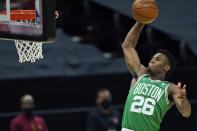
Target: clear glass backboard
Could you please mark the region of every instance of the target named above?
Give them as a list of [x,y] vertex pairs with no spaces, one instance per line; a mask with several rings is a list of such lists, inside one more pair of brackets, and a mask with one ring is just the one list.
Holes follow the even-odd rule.
[[54,0],[0,0],[0,38],[3,39],[10,39],[15,40],[17,39],[22,40],[43,41],[53,41],[55,38],[55,7]]

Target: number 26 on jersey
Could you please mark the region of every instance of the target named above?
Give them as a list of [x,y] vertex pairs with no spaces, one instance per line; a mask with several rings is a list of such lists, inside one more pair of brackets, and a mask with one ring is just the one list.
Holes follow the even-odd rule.
[[152,115],[154,111],[154,106],[156,103],[156,101],[154,99],[150,98],[145,98],[142,96],[135,96],[133,99],[135,102],[134,101],[131,105],[130,111],[132,112],[141,113],[147,115]]

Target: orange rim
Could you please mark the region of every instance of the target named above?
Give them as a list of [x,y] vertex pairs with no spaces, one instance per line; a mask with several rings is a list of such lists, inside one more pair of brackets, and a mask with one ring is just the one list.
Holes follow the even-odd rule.
[[[36,11],[34,10],[11,10],[10,13],[10,19],[11,21],[22,20],[35,20],[36,16]],[[2,11],[1,13],[0,11],[0,15],[5,15],[8,13],[6,11]]]

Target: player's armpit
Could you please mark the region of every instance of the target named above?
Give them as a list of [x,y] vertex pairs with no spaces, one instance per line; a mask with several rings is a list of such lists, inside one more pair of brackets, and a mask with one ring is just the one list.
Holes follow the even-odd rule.
[[186,86],[185,84],[182,88],[181,85],[181,84],[179,81],[178,85],[175,85],[173,84],[169,86],[168,91],[169,95],[171,95],[176,106],[179,111],[183,117],[188,118],[190,117],[191,113],[191,107],[189,101],[187,100],[186,93]]
[[133,77],[130,85],[130,90],[133,88],[137,80],[137,79]]

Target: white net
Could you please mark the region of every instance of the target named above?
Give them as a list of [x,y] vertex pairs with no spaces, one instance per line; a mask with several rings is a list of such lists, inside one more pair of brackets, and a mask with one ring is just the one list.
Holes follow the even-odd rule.
[[24,41],[19,40],[15,40],[15,43],[17,50],[19,58],[19,62],[21,63],[25,62],[29,62],[28,61],[32,63],[35,62],[35,61],[43,58],[42,51],[42,44],[44,43],[40,42]]

